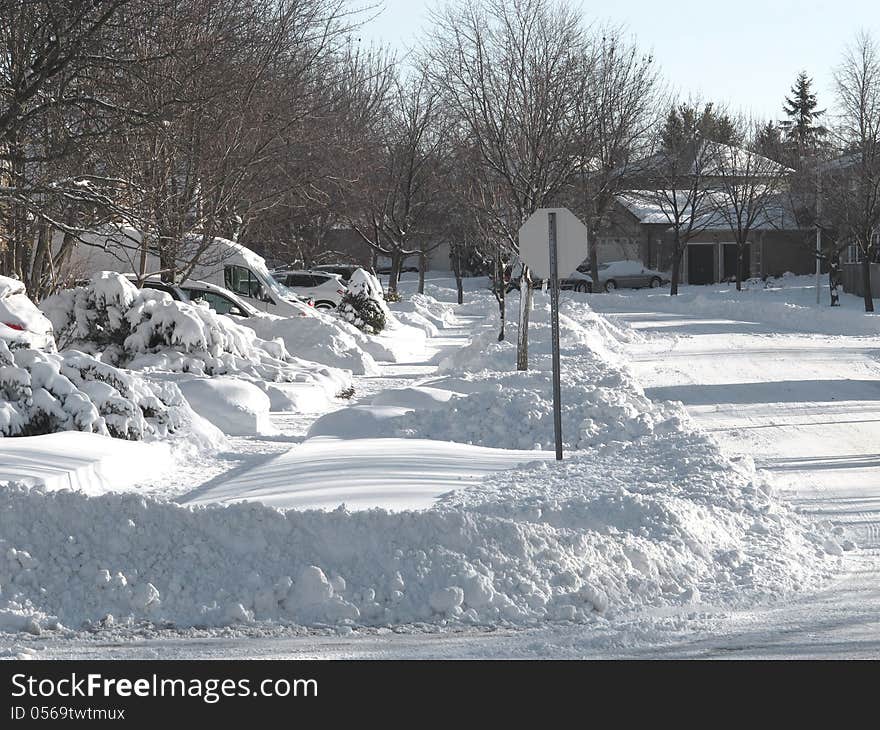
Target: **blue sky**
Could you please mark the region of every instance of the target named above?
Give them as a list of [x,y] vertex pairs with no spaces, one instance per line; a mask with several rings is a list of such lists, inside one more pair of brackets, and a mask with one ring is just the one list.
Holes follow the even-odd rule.
[[[781,114],[781,104],[801,68],[815,78],[815,87],[821,106],[833,107],[833,69],[859,29],[869,30],[880,42],[880,0],[737,0],[723,3],[710,0],[619,0],[615,2],[573,2],[584,10],[586,18],[625,24],[644,49],[652,50],[665,76],[679,92],[727,104],[732,109],[763,118],[778,118]],[[436,0],[384,0],[384,11],[360,31],[361,40],[385,43],[403,52],[415,46],[426,24],[428,8],[436,6]]]

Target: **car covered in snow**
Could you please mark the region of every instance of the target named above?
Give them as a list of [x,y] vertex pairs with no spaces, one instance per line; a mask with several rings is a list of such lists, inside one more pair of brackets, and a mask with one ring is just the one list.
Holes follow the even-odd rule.
[[[150,289],[163,292],[169,294],[174,301],[190,302],[189,295],[177,285],[165,282],[155,278],[147,278],[138,283],[137,277],[133,275],[126,276],[137,288],[146,289]],[[77,284],[83,286],[88,284],[88,279],[83,282]]]
[[340,275],[325,271],[307,270],[277,270],[270,273],[277,282],[303,297],[309,298],[317,309],[333,309],[338,306],[346,292],[346,286]]
[[0,276],[0,340],[4,340],[8,346],[23,347],[53,352],[57,351],[52,324],[48,319],[27,296],[24,284],[16,279]]

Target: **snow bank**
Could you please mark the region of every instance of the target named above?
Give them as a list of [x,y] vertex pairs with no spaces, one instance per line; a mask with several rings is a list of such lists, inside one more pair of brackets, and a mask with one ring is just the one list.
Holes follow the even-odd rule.
[[308,360],[339,368],[347,369],[358,375],[377,375],[379,370],[374,357],[363,347],[364,339],[361,332],[354,334],[334,317],[316,310],[314,317],[280,317],[268,314],[241,320],[241,324],[254,330],[259,337],[266,339],[281,338],[288,351]]
[[439,330],[459,325],[452,304],[440,301],[428,295],[415,293],[398,302],[392,303],[390,307],[395,317],[408,324],[424,329],[428,336],[436,336]]
[[[379,436],[420,438],[512,449],[552,449],[555,444],[552,415],[552,376],[550,370],[549,306],[546,297],[537,296],[530,329],[531,371],[515,371],[516,325],[509,326],[508,338],[499,344],[494,322],[467,344],[440,362],[440,372],[458,374],[458,379],[435,381],[430,391],[389,392],[372,401],[376,404],[409,406],[409,411],[394,417],[384,413],[382,419],[370,419],[363,409],[345,409],[323,417],[314,423],[309,435],[334,435],[340,438],[363,438]],[[651,433],[680,429],[684,411],[678,406],[651,403],[609,346],[611,326],[579,303],[567,302],[560,317],[561,330],[563,403],[562,413],[564,445],[568,449],[585,449],[616,440],[632,440]]]
[[[546,458],[515,470],[498,472],[439,498],[434,507],[420,511],[281,511],[255,502],[192,508],[121,494],[95,496],[10,485],[0,488],[0,622],[34,631],[63,624],[74,628],[146,621],[177,626],[213,626],[264,621],[311,625],[396,625],[426,622],[443,625],[525,626],[547,621],[588,622],[640,607],[747,604],[819,585],[837,566],[845,548],[829,525],[810,523],[774,496],[772,488],[747,460],[731,460],[711,439],[695,431],[687,418],[645,399],[586,308],[572,307],[565,310],[564,359],[569,388],[579,379],[593,410],[577,431],[578,447],[560,464]],[[499,384],[527,401],[548,386],[544,303],[539,295],[532,341],[534,374],[510,374],[513,352],[505,345],[482,360],[499,362],[500,371],[471,371],[479,345],[447,363],[447,380],[476,386],[410,425],[414,431],[472,396],[481,396]],[[422,484],[419,459],[404,455],[395,474],[400,496]],[[359,478],[389,486],[381,458]],[[467,446],[442,457],[448,464],[468,460]],[[523,435],[503,428],[496,437],[508,443]],[[301,476],[287,468],[277,473],[293,486]],[[476,406],[455,419],[482,421]],[[404,411],[389,420],[413,416],[410,407],[374,406]],[[533,423],[537,441],[543,440],[543,417]],[[287,498],[283,479],[272,498]],[[522,410],[514,410],[509,423],[521,419]]]
[[255,385],[240,379],[225,377],[215,378],[194,378],[179,380],[178,385],[191,406],[202,416],[219,428],[225,434],[238,436],[273,435],[278,431],[272,424],[269,416],[271,405],[270,397]]
[[815,277],[787,275],[776,279],[745,281],[743,291],[737,292],[733,284],[684,287],[676,297],[650,290],[634,292],[620,291],[608,296],[607,301],[597,303],[597,307],[615,310],[632,308],[638,311],[650,310],[703,318],[712,317],[728,320],[755,322],[773,327],[778,331],[802,332],[831,335],[880,336],[880,314],[864,312],[864,304],[861,298],[840,291],[840,307],[830,307],[827,277],[823,277],[821,291],[822,305],[817,305],[815,299]]
[[[127,494],[95,497],[9,485],[0,489],[0,615],[32,630],[63,625],[74,628],[143,621],[180,626],[213,626],[260,621],[318,624],[393,625],[421,622],[491,625],[528,625],[547,620],[588,622],[598,615],[613,616],[624,609],[648,605],[732,604],[780,595],[816,584],[835,563],[840,547],[829,534],[812,530],[774,500],[747,464],[737,469],[708,442],[696,437],[671,443],[657,436],[638,446],[621,444],[560,465],[548,464],[488,477],[483,487],[462,492],[423,512],[282,512],[256,503],[192,509]],[[672,452],[688,447],[687,461]]]
[[452,491],[477,485],[488,474],[538,460],[556,458],[553,453],[465,446],[456,443],[413,439],[371,438],[340,441],[335,438],[310,438],[301,445],[259,464],[252,470],[235,472],[179,498],[178,502],[189,505],[254,501],[277,508],[305,510],[312,509],[333,510],[343,504],[351,511],[379,508],[390,511],[421,510],[433,507],[440,498]]
[[50,490],[71,489],[94,495],[126,489],[133,485],[159,476],[172,466],[172,452],[167,443],[157,442],[130,442],[90,433],[72,431],[68,432],[0,440],[0,483],[17,482],[32,486],[42,486]]

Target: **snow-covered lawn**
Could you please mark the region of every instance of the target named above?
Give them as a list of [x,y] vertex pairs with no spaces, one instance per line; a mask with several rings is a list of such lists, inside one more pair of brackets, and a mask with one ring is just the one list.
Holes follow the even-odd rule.
[[114,439],[94,433],[71,431],[37,436],[14,438],[0,438],[0,486],[5,482],[15,482],[32,486],[41,486],[51,490],[67,489],[93,495],[104,493],[111,489],[123,490],[143,481],[160,477],[173,466],[172,452],[167,444],[158,442],[146,443]]
[[[744,641],[745,627],[799,620],[805,644],[816,632],[817,613],[858,570],[876,571],[877,501],[876,417],[879,339],[867,334],[874,323],[847,299],[833,315],[810,308],[804,282],[789,280],[784,288],[734,293],[727,287],[686,288],[676,301],[660,290],[589,296],[565,292],[562,311],[566,462],[552,461],[546,295],[537,294],[532,329],[532,371],[513,373],[515,328],[498,344],[494,302],[477,280],[467,281],[466,305],[454,306],[454,282],[437,278],[427,284],[427,296],[404,299],[401,318],[429,337],[421,342],[389,332],[391,351],[378,375],[356,376],[353,403],[327,401],[313,414],[272,414],[278,435],[231,438],[224,468],[197,462],[167,490],[143,481],[135,490],[166,497],[146,500],[137,493],[96,497],[13,486],[2,491],[0,579],[5,627],[43,632],[39,638],[13,635],[4,643],[10,654],[148,656],[160,646],[162,656],[281,656],[300,652],[328,656],[554,656],[700,654],[730,645],[773,646],[772,629]],[[866,606],[837,605],[839,631]],[[76,557],[54,539],[63,533],[74,537]],[[156,633],[156,623],[173,624],[175,632]],[[832,338],[806,334],[827,330],[845,333]],[[442,634],[426,642],[417,638],[423,630]],[[112,650],[101,646],[136,638]]]

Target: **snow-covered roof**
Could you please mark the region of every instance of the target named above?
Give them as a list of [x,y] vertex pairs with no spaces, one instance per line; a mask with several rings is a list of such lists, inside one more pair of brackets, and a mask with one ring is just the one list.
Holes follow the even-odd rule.
[[[664,211],[662,192],[647,190],[629,192],[618,196],[618,202],[644,225],[660,225],[671,226],[671,219]],[[765,206],[752,226],[752,230],[801,230],[804,226],[799,226],[788,196],[782,192],[768,199]],[[696,221],[696,227],[705,230],[727,230],[729,216],[725,216],[722,209],[724,196],[717,192],[709,192],[704,205],[705,213]],[[690,191],[682,190],[680,199],[685,202]]]

